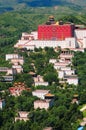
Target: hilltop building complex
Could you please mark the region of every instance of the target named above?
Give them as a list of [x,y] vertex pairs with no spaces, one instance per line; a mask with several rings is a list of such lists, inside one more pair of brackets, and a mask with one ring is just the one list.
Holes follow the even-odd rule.
[[79,51],[85,48],[86,48],[86,28],[81,28],[82,26],[81,27],[69,22],[65,23],[64,23],[61,21],[57,22],[55,21],[53,16],[50,16],[48,21],[44,24],[40,25],[38,25],[38,30],[34,32],[31,32],[31,34],[26,33],[22,33],[22,37],[21,38],[15,46],[14,44],[14,47],[19,48],[26,48],[28,50],[35,50],[33,49],[38,48],[42,47],[40,48],[51,47],[55,48],[57,47],[61,47],[62,49],[67,48],[71,49],[72,51],[72,49],[76,51],[77,48]]

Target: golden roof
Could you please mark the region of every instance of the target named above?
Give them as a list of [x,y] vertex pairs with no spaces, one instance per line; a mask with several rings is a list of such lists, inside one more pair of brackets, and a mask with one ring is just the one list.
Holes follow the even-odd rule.
[[48,17],[50,18],[54,18],[54,16],[52,15],[50,16]]
[[44,96],[52,97],[50,96],[54,97],[54,95],[50,93],[49,93]]
[[78,94],[74,94],[73,97],[78,97]]

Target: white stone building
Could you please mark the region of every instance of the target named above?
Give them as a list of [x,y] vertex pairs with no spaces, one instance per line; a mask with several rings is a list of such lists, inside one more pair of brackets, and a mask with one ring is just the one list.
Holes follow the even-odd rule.
[[54,65],[55,70],[56,69],[60,69],[69,65],[69,62],[56,62]]
[[78,85],[78,79],[77,75],[73,75],[69,76],[65,76],[64,78],[67,83],[70,84]]
[[58,78],[62,79],[63,78],[65,77],[63,76],[67,76],[70,75],[68,76],[73,75],[75,74],[75,70],[58,70]]
[[74,34],[75,38],[80,39],[84,39],[82,38],[86,37],[86,29],[75,29]]
[[37,40],[38,36],[38,32],[37,31],[33,31],[32,33],[31,31],[31,34],[24,32],[22,34],[21,40],[30,40],[34,39]]
[[64,53],[60,54],[59,58],[65,61],[66,60],[71,60],[72,59],[74,55],[72,54],[62,54]]
[[6,54],[6,61],[11,59],[16,58],[17,58],[18,60],[19,56],[18,54]]
[[80,48],[86,48],[86,29],[82,29],[84,28],[80,29],[75,29],[74,34],[74,35],[77,40],[77,42]]
[[38,75],[37,77],[34,77],[34,85],[37,86],[41,85],[48,86],[48,82],[46,82],[44,81],[42,76]]
[[11,61],[10,62],[15,65],[19,65],[17,64],[23,65],[24,64],[24,60],[23,57],[19,57],[21,58],[15,58],[11,59]]
[[19,116],[15,117],[15,122],[19,120],[21,121],[21,120],[25,121],[29,120],[28,116],[29,112],[24,111],[20,111],[19,110],[18,115]]
[[4,67],[0,67],[0,72],[6,72],[6,75],[11,75],[16,74],[15,70],[12,68]]
[[71,70],[71,67],[61,67],[60,71],[61,70],[66,71],[67,70]]
[[19,73],[23,72],[23,69],[21,65],[12,65],[12,68],[15,69],[16,69],[17,73]]
[[31,93],[33,94],[31,95],[36,96],[41,99],[45,99],[45,95],[49,93],[51,91],[49,90],[36,90]]
[[70,48],[70,49],[78,47],[77,43],[75,38],[71,37],[73,38],[67,38],[64,40],[54,40],[56,41],[52,40],[22,40],[22,39],[18,41],[19,42],[15,45],[14,46],[14,47],[19,48],[27,48],[25,49],[30,50],[31,48],[31,50],[35,48],[36,47],[37,48],[41,48],[39,47],[43,48],[48,47],[53,47],[53,48],[57,47],[66,48]]
[[45,108],[44,109],[46,110],[51,107],[53,106],[53,100],[49,100],[51,99],[47,100],[38,100],[34,101],[34,109],[40,108],[41,109]]
[[57,59],[51,59],[50,58],[49,63],[55,64],[57,61]]

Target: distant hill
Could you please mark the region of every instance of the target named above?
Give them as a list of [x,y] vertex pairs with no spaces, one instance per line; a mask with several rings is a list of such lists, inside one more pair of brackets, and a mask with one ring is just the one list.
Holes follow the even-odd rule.
[[66,6],[67,8],[67,6],[71,8],[75,7],[73,8],[77,10],[78,8],[79,10],[86,7],[86,0],[0,0],[0,12],[3,12],[13,10],[19,10],[24,8],[33,7],[46,7],[61,6]]
[[0,6],[14,6],[18,4],[25,4],[29,6],[34,6],[32,7],[37,6],[52,6],[55,5],[53,6],[58,5],[68,5],[75,4],[81,6],[86,6],[86,0],[0,0]]

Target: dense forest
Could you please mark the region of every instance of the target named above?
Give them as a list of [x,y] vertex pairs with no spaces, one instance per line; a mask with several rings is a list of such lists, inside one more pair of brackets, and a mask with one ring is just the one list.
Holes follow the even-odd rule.
[[[66,84],[65,89],[61,88],[59,85],[57,78],[58,77],[57,73],[54,69],[52,65],[53,64],[49,64],[49,59],[53,57],[54,58],[58,57],[58,56],[60,52],[56,52],[52,49],[54,48],[45,48],[45,51],[41,49],[36,49],[35,52],[30,52],[29,57],[26,52],[23,52],[23,55],[25,59],[25,62],[23,67],[24,69],[24,73],[23,71],[22,75],[16,75],[15,80],[15,82],[24,82],[28,85],[27,86],[31,88],[31,92],[29,92],[23,91],[21,95],[17,97],[12,96],[10,95],[9,97],[9,93],[8,88],[13,85],[12,84],[0,83],[1,89],[2,91],[4,88],[5,92],[3,94],[1,91],[0,97],[5,99],[6,100],[6,104],[3,110],[0,110],[0,129],[3,130],[18,130],[22,129],[31,130],[41,130],[45,127],[51,126],[55,130],[59,129],[63,130],[67,129],[68,130],[74,130],[78,128],[79,122],[83,117],[83,113],[80,112],[78,108],[80,107],[76,104],[71,104],[72,99],[74,94],[79,94],[79,98],[80,104],[86,103],[85,102],[85,98],[83,102],[83,97],[81,96],[86,96],[81,94],[80,93],[80,92],[76,86]],[[36,109],[38,110],[34,110],[33,106],[33,102],[38,98],[32,96],[32,91],[35,89],[47,89],[51,91],[55,96],[55,99],[54,106],[47,111],[43,109],[44,110]],[[39,74],[43,75],[45,80],[49,82],[49,86],[45,87],[46,86],[39,86],[36,88],[32,85],[33,81],[31,75],[27,74],[29,73],[27,72],[34,71],[34,69],[31,65],[32,61],[33,62],[33,60],[36,67],[37,74]],[[15,122],[14,124],[14,119],[18,111],[28,111],[30,112],[28,116],[29,120],[27,122],[21,121]],[[75,54],[74,65],[77,61],[76,60],[77,54]],[[18,52],[21,53],[21,51]],[[54,85],[53,83],[54,80]]]
[[[86,56],[86,52],[76,52],[74,57],[73,60],[73,65],[76,69],[79,77],[79,85],[77,86],[65,84],[65,86],[60,86],[59,82],[57,81],[58,77],[57,73],[51,64],[48,62],[51,57],[56,58],[60,54],[60,50],[57,52],[54,51],[53,48],[46,48],[43,51],[40,47],[40,49],[36,49],[35,52],[30,52],[29,55],[25,52],[21,53],[20,49],[18,53],[23,55],[25,60],[25,62],[23,66],[24,71],[21,76],[21,74],[16,75],[15,80],[12,84],[6,83],[0,83],[1,90],[0,95],[0,97],[5,99],[6,103],[5,107],[1,110],[0,111],[0,130],[24,130],[22,129],[29,130],[41,130],[49,126],[53,127],[54,130],[60,129],[61,130],[76,130],[82,120],[82,118],[86,116],[84,112],[80,112],[80,108],[86,103],[86,97],[85,78],[85,65],[86,59],[85,61]],[[54,106],[48,109],[48,111],[44,110],[45,109],[39,110],[41,109],[34,110],[33,106],[33,102],[38,98],[32,96],[32,91],[36,89],[43,89],[50,90],[55,96]],[[10,95],[9,97],[9,93],[8,88],[13,85],[14,82],[25,82],[26,85],[31,88],[30,92],[23,91],[21,95],[17,97],[12,96]],[[33,71],[34,73],[34,69],[31,65],[32,61],[35,65],[37,74],[39,74],[43,75],[45,80],[49,82],[49,84],[47,87],[43,86],[38,86],[34,89],[33,82],[31,75],[27,72]],[[18,121],[14,123],[15,116],[16,116],[18,111],[29,111],[28,119],[30,119],[26,122],[22,121]],[[77,93],[78,96],[79,104],[72,104],[71,102],[73,98],[74,94],[75,96]],[[4,94],[2,91],[4,88]],[[53,83],[54,80],[54,85]]]
[[[56,58],[60,54],[60,50],[56,52],[55,52],[53,48],[37,49],[35,49],[35,52],[29,52],[29,55],[27,51],[22,52],[22,50],[14,49],[13,46],[21,36],[22,31],[23,32],[30,32],[36,30],[38,25],[46,22],[49,15],[50,15],[49,10],[48,8],[45,15],[45,13],[39,14],[37,9],[33,15],[32,11],[8,12],[0,15],[0,66],[10,66],[9,63],[4,61],[5,59],[5,54],[10,53],[15,53],[15,52],[23,56],[25,61],[24,65],[23,66],[24,71],[21,76],[20,74],[19,74],[15,76],[15,81],[11,83],[4,83],[0,82],[0,98],[4,98],[6,102],[6,103],[5,107],[1,110],[0,111],[0,130],[41,130],[46,127],[51,126],[55,130],[76,130],[79,125],[79,124],[83,117],[86,117],[86,113],[84,112],[80,112],[80,108],[84,105],[86,104],[86,79],[85,81],[86,75],[85,71],[86,61],[86,50],[83,54],[83,52],[75,52],[73,60],[73,66],[76,70],[79,78],[79,85],[77,86],[65,84],[65,87],[60,85],[58,81],[58,75],[54,68],[53,68],[52,64],[49,64],[49,59],[52,58]],[[38,98],[32,96],[32,91],[36,89],[33,85],[33,81],[32,77],[29,73],[30,71],[34,71],[34,69],[31,63],[35,63],[34,64],[36,68],[36,73],[41,75],[44,76],[44,80],[49,82],[49,85],[45,88],[45,86],[37,86],[37,89],[43,89],[48,89],[55,95],[55,99],[54,106],[47,111],[43,109],[43,110],[38,109],[34,110],[33,106],[33,102]],[[60,20],[73,22],[77,24],[82,24],[86,25],[86,16],[85,14],[81,15],[67,15],[63,14],[62,16],[58,13],[56,14],[55,12],[54,16],[56,21]],[[24,81],[27,85],[27,86],[31,88],[30,92],[23,91],[21,95],[17,97],[11,96],[9,93],[8,88],[13,86],[14,82],[22,82]],[[29,111],[28,119],[29,119],[27,122],[21,121],[14,122],[14,119],[17,114],[18,111]],[[79,104],[71,104],[74,94],[78,95]],[[4,93],[1,91],[4,90]],[[41,11],[43,10],[38,9]],[[54,80],[54,85],[53,83]]]

